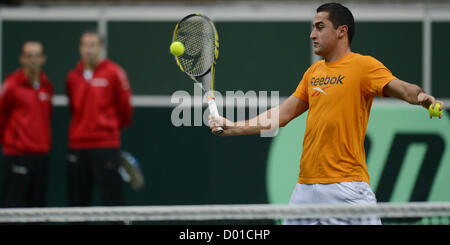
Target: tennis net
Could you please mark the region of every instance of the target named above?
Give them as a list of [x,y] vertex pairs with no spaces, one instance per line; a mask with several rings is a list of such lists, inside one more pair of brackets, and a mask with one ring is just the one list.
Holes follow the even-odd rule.
[[10,222],[19,223],[44,222],[102,222],[119,221],[129,224],[138,221],[214,221],[226,220],[230,221],[255,220],[271,220],[276,224],[284,218],[348,218],[381,217],[383,224],[393,224],[450,225],[450,202],[411,202],[409,203],[380,203],[372,205],[327,204],[323,205],[286,205],[264,204],[236,205],[180,205],[158,206],[134,206],[112,207],[60,207],[38,208],[6,208],[0,209],[0,223],[6,223]]

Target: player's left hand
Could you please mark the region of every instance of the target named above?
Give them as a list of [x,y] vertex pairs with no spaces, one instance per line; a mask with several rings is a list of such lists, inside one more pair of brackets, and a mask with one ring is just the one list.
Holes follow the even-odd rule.
[[[423,92],[422,92],[417,96],[418,104],[419,104],[423,106],[424,108],[428,109],[431,104],[434,109],[435,104],[438,103],[440,104],[440,109],[443,110],[445,109],[445,105],[444,102],[437,100],[434,97]],[[443,114],[442,114],[438,117],[441,118],[442,118]],[[431,118],[432,118],[431,114],[430,117]]]

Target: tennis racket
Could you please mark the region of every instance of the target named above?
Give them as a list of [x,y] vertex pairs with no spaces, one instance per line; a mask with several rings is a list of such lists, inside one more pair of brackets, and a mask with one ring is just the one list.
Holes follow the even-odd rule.
[[136,191],[138,191],[145,187],[145,181],[143,173],[139,163],[137,159],[132,155],[128,152],[124,151],[120,151],[120,154],[121,164],[119,168],[119,173],[124,181],[130,184],[131,188]]
[[[199,14],[190,14],[179,21],[176,26],[173,35],[173,42],[178,41],[184,44],[185,51],[182,55],[174,56],[177,64],[181,70],[189,76],[195,83],[199,85],[207,96],[208,107],[211,115],[215,116],[219,116],[214,95],[214,73],[219,51],[219,43],[218,34],[213,22],[206,16]],[[216,135],[223,133],[223,128],[220,127],[215,133]]]

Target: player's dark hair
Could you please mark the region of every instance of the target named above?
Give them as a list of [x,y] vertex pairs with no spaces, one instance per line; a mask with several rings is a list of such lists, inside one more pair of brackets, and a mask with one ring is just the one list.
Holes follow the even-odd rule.
[[333,25],[336,30],[339,26],[346,25],[348,28],[348,34],[349,44],[350,44],[353,38],[355,31],[355,25],[354,18],[350,10],[346,7],[338,3],[337,3],[331,2],[333,3],[327,3],[322,5],[317,8],[317,13],[322,12],[328,12],[329,14],[329,19],[333,24]]
[[82,36],[86,34],[89,34],[98,36],[99,40],[101,45],[104,45],[105,44],[105,40],[103,36],[98,32],[97,28],[89,28],[85,30],[84,30],[81,35]]

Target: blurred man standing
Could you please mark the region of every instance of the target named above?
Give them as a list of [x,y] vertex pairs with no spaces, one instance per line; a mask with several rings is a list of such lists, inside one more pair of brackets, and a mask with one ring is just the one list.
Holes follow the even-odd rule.
[[120,130],[128,126],[131,122],[133,109],[130,102],[131,92],[127,75],[120,66],[103,56],[103,43],[100,35],[94,31],[86,31],[81,35],[80,46],[81,61],[68,74],[66,87],[71,114],[71,120],[69,130],[69,148],[68,161],[69,201],[71,206],[91,206],[92,193],[94,184],[99,187],[102,203],[106,206],[116,206],[124,204],[124,197],[122,180],[118,172],[120,161],[119,151],[121,139]]
[[49,153],[51,146],[51,119],[53,87],[46,75],[41,69],[46,60],[42,44],[36,41],[28,41],[23,44],[20,60],[22,67],[11,74],[4,81],[0,95],[0,138],[3,148],[4,175],[2,179],[2,207],[41,207],[47,205],[47,189],[49,166]]

